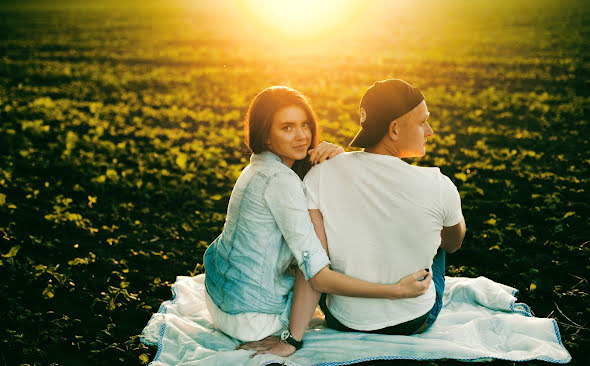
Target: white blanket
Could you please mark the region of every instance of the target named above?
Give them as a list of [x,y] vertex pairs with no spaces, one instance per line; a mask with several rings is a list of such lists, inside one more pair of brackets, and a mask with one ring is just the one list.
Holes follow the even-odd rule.
[[559,363],[569,363],[571,356],[562,344],[557,324],[553,319],[533,317],[527,304],[516,304],[517,290],[482,277],[474,278],[447,277],[442,310],[435,324],[428,330],[420,335],[402,336],[341,332],[329,329],[320,324],[307,331],[304,337],[304,347],[287,358],[270,355],[260,355],[252,359],[247,357],[254,352],[234,349],[240,342],[218,331],[211,321],[204,299],[204,274],[194,277],[179,276],[172,288],[173,298],[162,303],[158,312],[152,316],[142,334],[142,343],[157,346],[158,350],[150,366],[172,365],[195,366],[218,365],[266,365],[276,362],[293,366],[316,365],[349,365],[356,362],[376,360],[401,359],[423,360],[432,359],[454,359],[468,361],[480,361],[498,359],[517,361],[538,360]]

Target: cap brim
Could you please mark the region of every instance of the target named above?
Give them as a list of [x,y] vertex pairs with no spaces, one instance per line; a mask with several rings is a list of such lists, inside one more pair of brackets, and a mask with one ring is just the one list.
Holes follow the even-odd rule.
[[361,128],[360,130],[352,140],[349,145],[351,147],[358,147],[362,148],[369,147],[375,145],[379,141],[382,136],[379,136],[379,132],[371,131],[365,128]]

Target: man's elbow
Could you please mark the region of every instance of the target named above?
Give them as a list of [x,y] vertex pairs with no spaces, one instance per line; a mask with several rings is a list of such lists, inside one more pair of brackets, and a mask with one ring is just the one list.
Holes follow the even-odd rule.
[[457,238],[455,238],[453,245],[450,246],[450,250],[447,250],[447,252],[451,254],[456,252],[461,248],[465,235],[465,227],[463,227],[463,229]]
[[464,219],[462,222],[461,229],[456,248],[454,251],[455,252],[460,249],[464,240],[466,232],[466,227]]
[[458,242],[451,246],[447,246],[446,248],[443,248],[447,253],[452,254],[456,252],[461,248],[462,244],[462,240]]
[[444,250],[447,254],[452,254],[456,252],[461,248],[463,240],[463,238],[456,238],[452,240],[446,239],[448,240],[443,240],[440,246],[440,249]]
[[465,236],[466,230],[466,226],[463,218],[458,224],[451,227],[445,227],[441,232],[441,249],[445,250],[446,252],[451,254],[454,253],[461,248]]

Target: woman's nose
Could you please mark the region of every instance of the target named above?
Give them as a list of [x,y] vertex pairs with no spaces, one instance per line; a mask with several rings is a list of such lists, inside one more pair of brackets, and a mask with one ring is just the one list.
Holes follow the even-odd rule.
[[296,131],[297,132],[296,136],[299,140],[300,139],[304,138],[303,139],[307,138],[307,135],[305,129],[301,128],[297,128]]

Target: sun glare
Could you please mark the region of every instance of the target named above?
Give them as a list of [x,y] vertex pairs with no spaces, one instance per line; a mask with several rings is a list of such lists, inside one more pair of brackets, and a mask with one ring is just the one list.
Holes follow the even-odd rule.
[[283,38],[303,40],[323,37],[328,35],[351,20],[360,9],[362,4],[362,0],[241,0],[240,3],[244,13],[264,31]]

